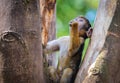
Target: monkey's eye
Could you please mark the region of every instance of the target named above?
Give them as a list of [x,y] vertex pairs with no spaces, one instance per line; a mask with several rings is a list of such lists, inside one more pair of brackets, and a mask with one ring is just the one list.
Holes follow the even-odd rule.
[[83,22],[83,19],[78,20],[82,22]]

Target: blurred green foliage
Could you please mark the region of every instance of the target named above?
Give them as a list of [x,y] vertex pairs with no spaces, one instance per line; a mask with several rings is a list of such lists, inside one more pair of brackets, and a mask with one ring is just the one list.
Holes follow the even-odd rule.
[[[69,26],[68,24],[70,20],[75,18],[76,17],[81,15],[84,16],[89,19],[90,23],[93,24],[96,14],[96,11],[98,7],[99,1],[100,0],[57,0],[57,20],[56,18],[57,22],[57,37],[68,35],[69,35]],[[89,40],[88,38],[85,43],[85,46],[83,51],[83,55],[85,54],[88,44]]]

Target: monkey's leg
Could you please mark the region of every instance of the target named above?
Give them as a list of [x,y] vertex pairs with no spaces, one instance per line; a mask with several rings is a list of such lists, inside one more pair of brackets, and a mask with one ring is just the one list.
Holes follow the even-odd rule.
[[56,70],[53,66],[51,66],[47,69],[49,70],[50,78],[55,82],[57,82],[59,78]]
[[70,68],[66,68],[65,70],[64,68],[63,74],[61,78],[60,83],[70,83],[70,80],[72,76],[73,72],[74,71]]

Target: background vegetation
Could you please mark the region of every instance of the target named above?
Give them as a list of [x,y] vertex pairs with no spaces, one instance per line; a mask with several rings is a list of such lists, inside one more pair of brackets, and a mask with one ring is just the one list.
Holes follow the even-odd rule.
[[[95,18],[96,12],[98,5],[99,0],[57,0],[57,37],[68,35],[69,35],[69,28],[68,24],[70,20],[76,17],[81,15],[86,17],[86,19],[87,17],[93,26],[93,23]],[[89,39],[88,39],[85,44],[85,49],[84,47],[83,55],[84,55],[87,48]]]

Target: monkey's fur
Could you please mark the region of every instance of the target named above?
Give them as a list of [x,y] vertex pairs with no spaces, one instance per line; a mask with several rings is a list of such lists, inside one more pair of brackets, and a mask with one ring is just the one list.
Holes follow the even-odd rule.
[[60,50],[59,51],[60,53],[58,61],[58,65],[56,69],[55,68],[51,66],[48,68],[49,70],[50,75],[53,81],[59,83],[57,82],[64,83],[73,83],[75,79],[75,77],[79,68],[79,65],[81,61],[82,53],[84,45],[84,42],[86,38],[90,37],[92,32],[91,31],[92,29],[90,28],[91,26],[88,20],[84,17],[78,17],[74,19],[69,23],[70,27],[70,36],[64,36],[58,39],[48,42],[44,50],[45,55],[46,53],[50,53],[56,51]]

